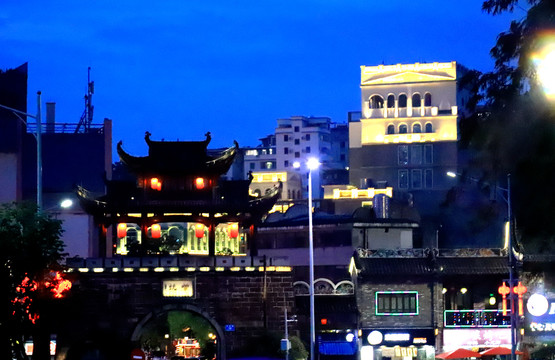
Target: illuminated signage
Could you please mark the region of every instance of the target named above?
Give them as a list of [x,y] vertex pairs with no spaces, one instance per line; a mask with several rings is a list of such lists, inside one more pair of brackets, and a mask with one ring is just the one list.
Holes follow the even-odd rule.
[[449,347],[454,349],[464,347],[470,348],[471,347],[487,347],[506,346],[511,344],[510,328],[476,328],[470,329],[467,328],[463,329],[444,329],[443,334],[444,344],[449,344]]
[[474,327],[478,328],[489,327],[510,327],[510,314],[505,316],[501,310],[444,310],[444,327],[449,328],[467,328]]
[[389,333],[384,335],[384,340],[387,341],[391,342],[408,341],[410,340],[410,334],[406,333]]
[[383,329],[363,329],[360,335],[359,335],[362,340],[362,345],[378,346],[383,345],[392,347],[397,346],[403,346],[407,347],[415,344],[422,345],[435,345],[434,329],[400,329],[396,330],[392,329]]
[[377,345],[383,342],[383,334],[379,331],[372,331],[368,336],[367,340],[370,345]]
[[163,297],[193,297],[193,284],[192,280],[176,279],[170,280],[163,280],[163,286],[162,293]]
[[415,347],[401,347],[397,346],[395,347],[385,347],[381,348],[382,356],[383,357],[417,357],[417,348]]
[[527,302],[526,307],[527,312],[526,317],[527,328],[530,332],[530,335],[544,335],[548,333],[552,334],[555,333],[555,299],[549,299],[542,294],[535,293],[530,296]]

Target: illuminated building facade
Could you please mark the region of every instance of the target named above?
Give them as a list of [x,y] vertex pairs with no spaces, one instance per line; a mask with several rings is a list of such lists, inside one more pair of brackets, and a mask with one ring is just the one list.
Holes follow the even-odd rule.
[[79,195],[84,208],[94,216],[100,229],[100,238],[98,250],[98,257],[110,257],[114,255],[146,256],[151,255],[239,255],[256,254],[256,245],[248,240],[253,237],[255,223],[271,208],[279,197],[281,188],[277,186],[265,192],[264,196],[253,197],[248,194],[249,180],[225,181],[219,178],[228,171],[238,148],[238,143],[215,156],[207,155],[207,146],[211,140],[209,132],[205,141],[174,142],[170,141],[152,141],[148,132],[144,138],[149,147],[149,156],[136,157],[126,153],[120,141],[117,148],[121,161],[134,176],[133,180],[107,181],[107,194],[99,198],[92,197],[86,189],[79,187]]
[[464,104],[469,93],[457,88],[457,81],[464,70],[454,62],[445,63],[407,64],[368,66],[361,66],[361,117],[349,123],[350,183],[363,188],[369,186],[392,186],[397,190],[410,192],[448,189],[445,174],[448,169],[457,168],[457,127],[458,117],[464,114]]

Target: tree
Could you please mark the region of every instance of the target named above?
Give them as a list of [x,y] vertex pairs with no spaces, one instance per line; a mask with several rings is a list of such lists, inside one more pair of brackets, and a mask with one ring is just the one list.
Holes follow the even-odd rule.
[[40,300],[41,294],[50,294],[53,289],[63,281],[56,270],[60,270],[59,262],[63,257],[63,243],[60,239],[62,230],[60,221],[50,218],[47,214],[38,211],[34,204],[23,203],[3,205],[0,209],[0,285],[3,290],[0,296],[0,359],[26,359],[23,347],[24,342],[36,329],[40,316]]
[[[491,53],[496,65],[493,72],[473,75],[479,89],[474,103],[484,104],[484,109],[466,123],[465,134],[469,148],[476,150],[478,154],[471,166],[482,170],[482,181],[494,187],[498,182],[504,187],[506,174],[511,174],[512,202],[518,233],[528,251],[548,251],[555,238],[555,224],[552,220],[555,215],[555,189],[552,185],[555,174],[555,105],[547,100],[539,83],[533,60],[535,54],[545,42],[545,33],[551,30],[555,21],[555,3],[550,0],[529,0],[526,14],[521,20],[512,22],[508,30],[499,35]],[[488,0],[483,3],[483,10],[493,15],[509,11],[521,11],[517,0]]]

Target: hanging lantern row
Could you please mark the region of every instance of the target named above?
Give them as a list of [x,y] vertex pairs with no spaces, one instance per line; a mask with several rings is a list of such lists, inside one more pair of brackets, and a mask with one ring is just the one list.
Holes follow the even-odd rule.
[[[230,238],[237,238],[239,234],[239,227],[237,223],[233,223],[227,226],[228,234]],[[127,223],[119,223],[117,226],[117,238],[123,238],[127,236]],[[201,223],[197,223],[195,226],[195,236],[198,238],[203,238],[205,234],[205,225]],[[161,238],[161,228],[159,224],[153,224],[150,229],[151,233],[151,238]]]
[[[512,292],[518,296],[518,313],[520,316],[524,315],[523,306],[523,296],[527,291],[527,289],[519,280],[518,285],[512,287]],[[502,301],[503,299],[502,305],[503,315],[506,316],[507,314],[507,296],[511,293],[511,289],[504,281],[502,285],[498,288],[498,292],[502,295]]]

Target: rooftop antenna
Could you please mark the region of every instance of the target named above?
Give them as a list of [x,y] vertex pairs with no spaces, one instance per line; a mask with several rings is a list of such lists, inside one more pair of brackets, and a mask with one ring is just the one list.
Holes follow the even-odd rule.
[[90,131],[90,127],[92,123],[93,117],[94,106],[92,104],[92,96],[94,93],[94,81],[90,80],[91,67],[88,67],[88,80],[87,93],[84,97],[85,103],[85,109],[76,128],[75,133],[78,133],[82,125],[83,127],[83,132],[86,133]]

